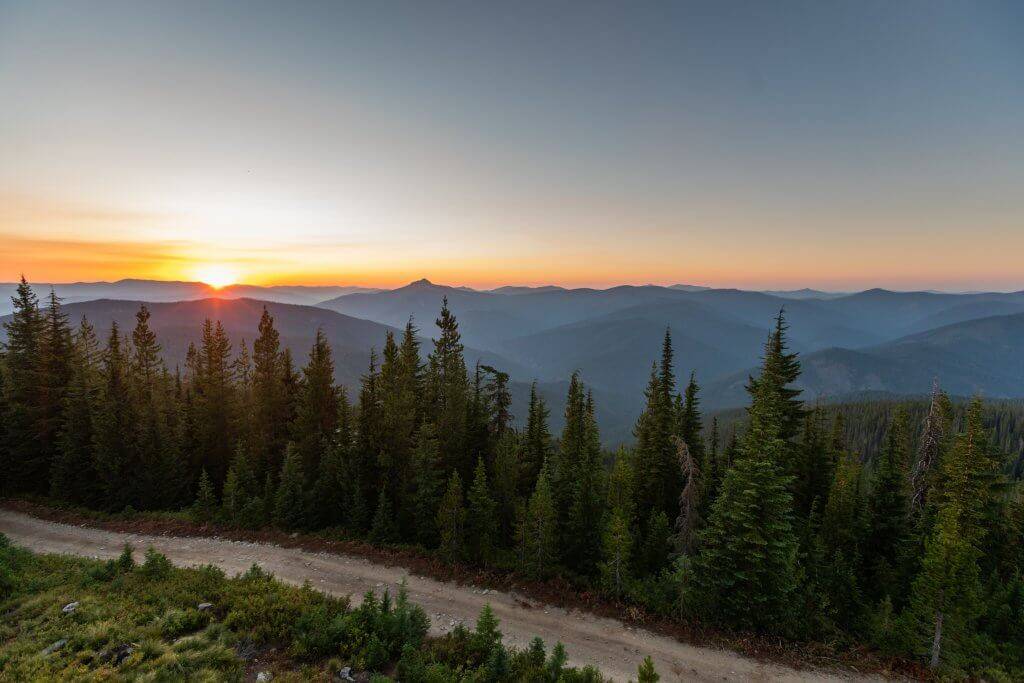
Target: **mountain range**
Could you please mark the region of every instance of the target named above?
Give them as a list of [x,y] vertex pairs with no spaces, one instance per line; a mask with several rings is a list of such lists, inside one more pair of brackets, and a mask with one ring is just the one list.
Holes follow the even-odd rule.
[[[336,352],[338,380],[349,387],[350,396],[367,366],[370,348],[382,348],[386,331],[403,327],[410,318],[419,329],[427,352],[443,297],[458,318],[469,365],[477,360],[507,370],[513,379],[513,413],[523,416],[530,383],[534,380],[551,407],[553,427],[557,429],[567,377],[577,369],[594,392],[605,441],[613,443],[629,439],[632,423],[642,407],[643,391],[667,328],[672,334],[677,373],[684,378],[695,371],[707,411],[744,405],[746,381],[756,366],[767,334],[780,310],[785,310],[791,348],[801,354],[804,372],[799,383],[808,399],[836,401],[870,392],[895,395],[924,394],[936,378],[952,393],[996,398],[1024,396],[1024,292],[955,294],[936,292],[899,292],[877,289],[848,294],[801,290],[773,293],[692,286],[620,286],[607,289],[509,286],[485,291],[437,285],[423,279],[389,291],[352,287],[258,287],[239,285],[216,290],[200,283],[125,280],[113,283],[82,283],[55,286],[73,320],[86,315],[101,331],[115,320],[123,327],[130,326],[140,301],[151,302],[152,320],[170,365],[181,363],[189,341],[197,341],[204,318],[220,319],[236,345],[253,337],[264,305],[274,316],[284,344],[291,348],[297,364],[303,363],[317,328],[323,328]],[[36,290],[48,296],[49,284]]]

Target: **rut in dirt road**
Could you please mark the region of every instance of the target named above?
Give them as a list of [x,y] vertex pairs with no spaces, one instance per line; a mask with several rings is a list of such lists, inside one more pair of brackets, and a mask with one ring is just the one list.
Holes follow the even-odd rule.
[[0,510],[0,531],[16,543],[40,553],[62,553],[105,559],[117,556],[126,542],[141,550],[151,545],[178,565],[214,564],[230,574],[241,572],[256,563],[283,581],[299,585],[307,580],[315,588],[336,595],[351,595],[355,604],[367,590],[395,592],[404,579],[411,600],[424,608],[431,620],[431,632],[437,636],[451,630],[458,622],[472,625],[482,607],[489,603],[500,620],[506,643],[522,649],[534,635],[542,637],[549,646],[560,640],[565,645],[571,664],[591,664],[616,681],[632,680],[645,654],[652,656],[663,681],[818,681],[869,680],[841,674],[795,670],[779,665],[762,663],[731,652],[688,645],[591,614],[538,604],[521,596],[448,583],[410,574],[404,568],[383,566],[358,557],[211,538],[156,536],[128,534],[50,522],[7,510]]

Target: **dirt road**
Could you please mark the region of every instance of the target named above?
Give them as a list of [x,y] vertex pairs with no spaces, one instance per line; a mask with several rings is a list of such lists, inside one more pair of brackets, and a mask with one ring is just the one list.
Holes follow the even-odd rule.
[[151,545],[178,565],[215,564],[230,574],[240,572],[257,563],[283,581],[299,584],[307,580],[317,589],[337,595],[351,595],[355,604],[368,589],[380,592],[389,587],[394,593],[400,581],[406,580],[411,600],[427,610],[435,634],[445,633],[461,621],[471,626],[483,605],[489,602],[500,620],[506,643],[523,648],[535,634],[551,645],[563,641],[572,664],[593,664],[619,682],[634,678],[640,661],[649,653],[665,681],[829,681],[852,680],[849,676],[818,672],[798,671],[778,665],[762,663],[727,651],[696,647],[630,627],[619,622],[581,612],[540,605],[516,595],[451,584],[409,574],[404,568],[378,565],[356,557],[211,538],[156,536],[120,533],[54,523],[7,510],[0,510],[0,531],[16,543],[39,553],[62,553],[107,559],[118,555],[127,541],[140,551]]

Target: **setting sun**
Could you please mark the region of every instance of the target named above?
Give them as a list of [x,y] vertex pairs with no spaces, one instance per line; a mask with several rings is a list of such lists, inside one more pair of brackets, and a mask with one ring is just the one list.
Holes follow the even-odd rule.
[[233,284],[237,282],[238,278],[237,272],[223,265],[205,265],[195,270],[195,278],[200,281],[216,289],[220,289]]

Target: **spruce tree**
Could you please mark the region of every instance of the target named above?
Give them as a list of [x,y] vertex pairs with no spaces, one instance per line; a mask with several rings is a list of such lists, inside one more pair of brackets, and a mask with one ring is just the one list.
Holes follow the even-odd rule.
[[59,449],[59,434],[65,420],[66,396],[72,373],[74,356],[71,332],[67,318],[60,305],[60,300],[51,288],[48,305],[42,315],[42,331],[39,350],[38,393],[38,410],[36,418],[36,437],[41,457],[38,468],[33,472],[33,490],[40,491],[49,491],[49,476]]
[[217,513],[218,505],[212,482],[204,468],[200,474],[197,497],[193,506],[193,514],[201,521],[209,521],[213,520]]
[[317,478],[313,488],[309,521],[313,528],[323,528],[339,526],[346,521],[345,510],[349,503],[352,492],[352,482],[348,474],[346,466],[349,451],[342,441],[327,446],[321,459]]
[[306,480],[303,470],[302,458],[295,448],[293,444],[289,444],[286,449],[278,484],[274,508],[274,522],[283,529],[291,530],[304,528],[306,522]]
[[331,349],[322,330],[318,327],[307,365],[302,370],[303,378],[298,399],[297,414],[292,429],[292,437],[295,449],[302,461],[303,472],[310,478],[310,485],[317,474],[324,448],[333,438],[338,425],[339,404],[337,387],[334,382],[334,364]]
[[93,435],[93,461],[103,495],[105,506],[110,509],[119,510],[129,503],[131,491],[125,482],[130,482],[138,471],[132,436],[135,422],[128,382],[127,360],[122,349],[122,339],[115,321],[112,326],[102,364],[101,379],[102,386]]
[[466,511],[463,504],[463,489],[461,479],[456,469],[449,480],[447,489],[438,509],[436,517],[440,540],[440,553],[448,562],[457,562],[465,557],[465,529]]
[[551,437],[548,426],[549,412],[542,398],[537,394],[537,385],[534,381],[531,386],[530,398],[526,426],[522,442],[521,471],[519,490],[523,495],[529,495],[534,490],[541,468],[551,452]]
[[284,360],[280,345],[280,336],[274,325],[274,319],[264,306],[258,328],[258,335],[253,344],[253,409],[254,413],[252,442],[257,454],[262,471],[276,474],[279,470],[290,426],[288,399],[285,390],[285,375]]
[[518,491],[521,464],[519,460],[520,448],[520,437],[514,430],[508,429],[500,436],[496,445],[493,467],[493,490],[496,507],[498,524],[498,543],[504,544],[512,537],[514,530],[516,505],[519,500]]
[[797,583],[796,553],[797,540],[791,524],[792,504],[788,478],[781,469],[787,447],[782,426],[790,406],[779,382],[769,379],[770,361],[766,359],[765,370],[757,381],[752,382],[753,402],[749,411],[750,423],[738,459],[724,479],[721,493],[713,505],[708,525],[701,537],[701,549],[694,566],[694,596],[706,615],[734,626],[765,629],[777,632],[786,628],[792,617],[792,599]]
[[886,442],[877,466],[870,501],[870,527],[865,546],[865,561],[872,575],[872,580],[867,584],[873,587],[875,598],[882,598],[887,591],[891,599],[900,600],[905,591],[898,583],[898,572],[906,558],[909,524],[910,498],[908,460],[909,445],[906,413],[899,407],[894,414],[886,438]]
[[8,448],[6,462],[0,464],[5,473],[6,487],[8,492],[36,490],[45,479],[39,476],[46,466],[46,452],[37,438],[40,409],[40,386],[41,378],[40,353],[44,330],[44,325],[36,296],[23,276],[12,299],[13,312],[9,320],[3,324],[7,334],[5,354],[6,426]]
[[571,566],[581,574],[590,575],[596,571],[601,552],[602,536],[601,520],[605,510],[605,475],[601,454],[600,442],[592,398],[589,394],[584,406],[582,443],[577,461],[567,482],[572,494],[566,522],[566,547]]
[[386,488],[382,486],[379,492],[376,508],[371,526],[369,538],[375,543],[388,543],[394,541],[398,536],[391,504]]
[[206,468],[215,487],[222,486],[233,452],[236,437],[235,430],[235,400],[231,357],[231,345],[221,322],[214,323],[208,319],[203,324],[201,346],[194,356],[192,373],[196,395],[195,416],[195,446],[196,468]]
[[633,545],[631,516],[627,510],[620,506],[612,509],[609,522],[604,532],[602,548],[602,561],[600,567],[601,582],[605,589],[616,597],[622,596],[626,590],[630,579]]
[[554,572],[559,560],[557,514],[551,487],[550,467],[547,461],[542,467],[535,489],[524,512],[517,534],[521,567],[522,571],[531,578],[544,578]]
[[442,309],[436,324],[440,331],[439,337],[434,342],[434,348],[429,357],[426,384],[427,413],[435,426],[437,437],[448,467],[457,469],[463,479],[471,475],[472,461],[466,449],[467,421],[469,402],[469,386],[458,323],[448,306],[447,298],[442,299]]
[[74,338],[71,380],[67,391],[64,423],[58,438],[58,450],[51,472],[51,495],[55,498],[81,504],[98,504],[96,495],[97,481],[93,465],[92,448],[96,407],[99,400],[100,382],[99,365],[100,353],[94,329],[84,317]]
[[948,438],[952,429],[952,408],[948,396],[941,391],[937,381],[933,385],[931,401],[919,442],[919,446],[910,481],[913,511],[919,515],[925,509],[932,491],[937,485],[937,477],[943,453],[948,444]]
[[494,544],[498,531],[497,507],[491,495],[483,458],[479,457],[477,463],[473,481],[468,494],[468,508],[466,520],[466,543],[469,556],[472,561],[483,564],[490,561],[493,556]]
[[415,540],[425,547],[436,547],[439,542],[437,519],[437,504],[445,490],[446,478],[443,460],[433,424],[425,421],[418,431],[416,437],[416,445],[413,457],[413,475],[409,495],[413,512],[414,536]]

